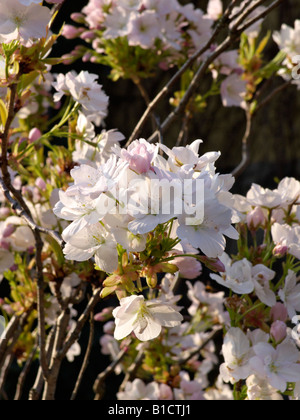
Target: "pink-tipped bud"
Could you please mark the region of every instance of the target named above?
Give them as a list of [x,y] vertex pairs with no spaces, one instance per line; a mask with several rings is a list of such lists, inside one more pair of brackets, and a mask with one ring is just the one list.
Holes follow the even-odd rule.
[[110,308],[106,308],[102,311],[94,316],[94,320],[97,322],[105,322],[112,318],[112,313],[114,308],[112,307],[108,307]]
[[1,219],[6,218],[11,214],[11,210],[10,209],[6,207],[2,207],[1,209],[0,207],[0,217]]
[[72,13],[71,15],[71,19],[75,22],[78,23],[84,23],[85,21],[85,16],[81,13]]
[[277,320],[279,321],[276,321],[272,324],[270,333],[272,337],[275,341],[276,343],[280,343],[281,342],[286,338],[287,334],[287,327],[285,323],[281,321]]
[[113,335],[115,329],[115,325],[114,321],[110,321],[104,325],[103,330],[105,334],[108,334]]
[[277,258],[282,258],[286,256],[288,252],[289,248],[285,245],[280,244],[276,246],[273,251],[273,255]]
[[40,177],[36,179],[35,183],[36,187],[43,191],[47,190],[46,189],[46,185],[45,181],[41,178]]
[[1,240],[0,243],[0,248],[2,249],[9,250],[10,247],[8,242],[4,240]]
[[215,272],[223,273],[227,272],[226,271],[225,265],[220,261],[220,259],[209,258],[205,256],[200,256],[199,259],[206,267]]
[[33,128],[30,132],[28,137],[29,141],[33,143],[34,142],[38,141],[41,137],[42,135],[41,131],[37,128]]
[[3,238],[8,238],[16,231],[16,227],[13,225],[12,224],[8,224],[5,228],[2,234]]
[[202,267],[201,263],[197,260],[191,257],[176,257],[172,262],[172,264],[176,265],[178,268],[182,277],[189,280],[193,280],[197,278],[201,275],[202,271]]
[[70,40],[73,39],[77,38],[82,32],[82,29],[74,27],[73,25],[65,25],[63,28],[62,34],[65,38]]
[[260,207],[257,207],[247,215],[247,224],[250,231],[256,231],[259,227],[264,226],[265,222],[266,222],[266,218],[263,211]]
[[95,37],[95,33],[91,31],[87,31],[83,33],[80,36],[81,39],[89,41],[93,40]]
[[286,322],[288,318],[288,312],[284,304],[283,304],[279,302],[273,307],[272,308],[270,314],[271,319],[275,322],[275,321],[279,321]]

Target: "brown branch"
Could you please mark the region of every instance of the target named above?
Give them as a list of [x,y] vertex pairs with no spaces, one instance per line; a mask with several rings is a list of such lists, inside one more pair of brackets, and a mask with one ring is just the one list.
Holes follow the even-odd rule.
[[132,381],[136,374],[144,359],[145,355],[145,350],[147,346],[147,344],[145,344],[141,346],[141,347],[134,362],[129,368],[126,373],[125,377],[120,387],[120,392],[124,391],[126,386],[128,382]]
[[292,81],[288,81],[282,85],[277,88],[270,94],[259,104],[252,113],[249,108],[246,112],[247,120],[246,129],[245,134],[242,141],[242,159],[239,165],[233,170],[232,175],[237,178],[246,170],[251,160],[250,147],[249,142],[253,120],[261,109],[272,101],[274,98],[276,96],[292,84]]
[[232,173],[233,177],[237,178],[238,177],[243,173],[249,164],[250,162],[250,151],[249,140],[251,132],[253,118],[253,114],[251,112],[249,108],[248,108],[246,112],[247,121],[245,134],[242,140],[242,159],[241,163],[237,166]]
[[9,87],[10,91],[10,96],[8,110],[8,115],[4,130],[4,131],[1,135],[1,165],[2,177],[0,180],[0,184],[6,197],[20,215],[26,219],[34,235],[36,246],[37,287],[38,291],[38,325],[39,335],[40,357],[40,363],[45,377],[47,377],[48,369],[46,361],[45,346],[46,339],[45,324],[44,291],[44,282],[42,256],[43,243],[40,232],[34,222],[29,209],[22,196],[21,192],[16,190],[11,183],[11,178],[9,172],[9,163],[7,158],[9,135],[11,125],[16,114],[15,105],[17,94],[17,85],[20,75],[20,73],[16,78],[15,82]]
[[200,353],[209,343],[211,341],[215,340],[218,336],[223,330],[222,328],[217,328],[219,329],[214,330],[211,334],[196,350],[191,353],[186,357],[178,362],[179,366],[182,366],[189,362],[192,358],[200,354]]
[[20,375],[18,381],[15,395],[14,400],[20,400],[22,396],[25,383],[27,377],[30,371],[33,362],[37,352],[37,346],[35,346],[32,351],[28,358]]
[[135,128],[126,145],[127,147],[136,139],[143,128],[149,117],[153,112],[157,106],[172,90],[174,86],[185,72],[208,50],[215,41],[226,23],[230,21],[229,17],[237,1],[233,0],[227,9],[218,23],[211,37],[207,43],[200,49],[193,54],[157,95],[149,104],[148,108],[146,110]]
[[254,111],[254,115],[256,115],[259,111],[273,100],[275,96],[276,96],[284,90],[290,86],[292,86],[292,82],[293,82],[292,80],[285,83],[277,88],[270,94],[259,104],[257,106]]
[[[164,122],[161,127],[162,133],[164,134],[168,128],[172,125],[177,118],[179,116],[183,113],[190,99],[195,93],[199,85],[201,80],[205,75],[209,65],[239,39],[240,35],[244,32],[255,23],[260,20],[266,16],[274,9],[279,6],[282,2],[287,0],[276,0],[273,4],[269,6],[266,10],[251,20],[246,23],[242,26],[238,28],[234,25],[230,32],[229,36],[218,47],[215,51],[208,56],[204,62],[202,62],[191,83],[180,103],[175,110],[171,112]],[[157,131],[147,140],[151,142],[156,141],[157,137]],[[248,15],[249,14],[245,12],[243,15],[245,20]],[[255,3],[257,8],[261,3],[261,1]],[[253,12],[253,6],[250,11]]]
[[116,359],[100,374],[98,376],[96,380],[93,388],[96,395],[94,400],[102,400],[105,392],[105,382],[108,377],[113,373],[118,365],[123,359],[128,351],[128,347],[127,347],[120,351]]
[[79,390],[85,373],[89,363],[90,355],[92,350],[94,338],[94,332],[95,328],[94,321],[94,312],[92,311],[90,315],[90,327],[89,338],[87,347],[83,363],[79,374],[77,379],[76,384],[71,397],[71,401],[75,400],[77,396]]

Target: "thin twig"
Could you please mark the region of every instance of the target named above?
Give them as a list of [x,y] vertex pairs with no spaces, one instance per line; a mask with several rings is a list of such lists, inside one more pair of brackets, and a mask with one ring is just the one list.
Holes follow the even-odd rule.
[[179,366],[182,366],[189,362],[192,358],[200,354],[200,353],[209,343],[211,341],[215,340],[218,336],[223,330],[222,328],[217,328],[219,329],[214,330],[211,334],[196,350],[191,353],[186,357],[178,362]]
[[[177,118],[179,116],[183,113],[190,99],[194,94],[198,88],[201,80],[205,75],[207,70],[212,63],[224,52],[239,39],[240,35],[244,32],[255,23],[257,22],[266,16],[274,9],[279,6],[282,2],[287,0],[277,0],[271,5],[263,12],[251,20],[246,23],[242,26],[237,29],[235,24],[230,31],[229,35],[217,48],[217,49],[208,56],[205,61],[203,61],[195,75],[190,85],[180,103],[175,110],[171,112],[162,125],[161,129],[164,134],[168,128],[172,125]],[[157,131],[147,140],[151,142],[156,141],[157,137]],[[261,2],[257,2],[255,7],[258,7]],[[249,15],[245,13],[244,17],[245,18]],[[253,11],[253,8],[250,9]]]
[[251,112],[249,108],[246,112],[247,121],[245,134],[242,140],[242,160],[238,166],[234,170],[232,173],[233,177],[237,178],[238,177],[243,173],[249,164],[250,162],[250,155],[249,140],[251,132],[253,118],[253,114]]
[[89,363],[90,355],[92,350],[94,338],[94,332],[95,328],[94,321],[94,312],[92,311],[90,315],[90,327],[89,338],[87,347],[83,363],[79,374],[77,379],[76,384],[71,397],[71,401],[75,400],[77,396],[79,390],[85,373]]
[[17,200],[14,199],[11,194],[9,189],[6,185],[3,178],[0,176],[0,185],[5,196],[8,201],[11,205],[17,216],[22,218],[33,231],[39,231],[39,232],[50,236],[57,241],[62,248],[64,246],[64,242],[59,233],[52,230],[40,226],[35,223],[30,215],[22,207]]
[[280,93],[292,84],[292,81],[288,81],[276,89],[270,94],[259,104],[257,106],[253,112],[248,109],[246,113],[247,119],[246,129],[245,134],[242,141],[242,159],[239,165],[233,170],[232,175],[237,178],[245,171],[251,161],[250,150],[249,142],[253,120],[257,115],[259,111],[274,99],[274,97]]
[[28,358],[20,375],[18,381],[15,395],[14,400],[20,400],[22,396],[25,383],[27,377],[30,371],[33,362],[37,352],[37,346],[35,346],[32,351]]
[[132,381],[136,374],[143,361],[145,356],[145,352],[147,345],[148,344],[145,344],[141,346],[141,347],[134,362],[129,368],[126,373],[125,377],[120,387],[120,392],[124,391],[128,382]]
[[108,377],[113,373],[126,354],[128,350],[128,346],[120,351],[116,359],[100,374],[98,376],[96,380],[93,388],[96,395],[94,400],[100,400],[103,398],[105,391],[105,382]]
[[146,110],[135,128],[126,145],[126,148],[136,139],[143,128],[146,122],[157,106],[172,90],[174,86],[185,72],[208,50],[215,41],[225,24],[229,21],[229,17],[232,10],[235,4],[235,1],[232,1],[230,5],[218,23],[211,37],[208,42],[191,56],[166,85],[149,104],[148,108]]
[[257,106],[255,109],[254,114],[256,114],[265,106],[274,99],[274,97],[278,95],[280,93],[287,88],[292,85],[292,80],[285,83],[277,88],[270,94],[259,104]]

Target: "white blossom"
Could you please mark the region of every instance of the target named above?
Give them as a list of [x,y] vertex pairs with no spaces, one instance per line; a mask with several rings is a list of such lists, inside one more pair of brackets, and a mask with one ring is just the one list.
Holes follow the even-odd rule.
[[274,388],[264,379],[256,375],[251,375],[246,382],[247,388],[247,392],[248,400],[253,401],[261,400],[262,401],[278,401],[283,400],[283,398],[278,391]]
[[226,383],[230,382],[233,384],[241,380],[247,379],[251,374],[251,368],[249,362],[251,354],[250,349],[250,343],[248,339],[245,335],[240,328],[231,328],[227,333],[224,339],[224,343],[222,347],[222,351],[225,361],[225,363],[221,365],[220,369],[220,373],[222,378]]
[[23,43],[44,37],[46,37],[47,31],[47,27],[51,18],[50,10],[46,7],[41,6],[27,1],[24,5],[24,0],[2,0],[0,6],[0,38],[1,42],[8,43],[14,40],[19,40]]
[[283,289],[279,290],[279,296],[281,300],[285,305],[288,311],[290,319],[293,319],[297,314],[297,312],[300,312],[300,284],[297,284],[298,280],[297,276],[295,272],[290,269],[288,275],[285,280],[285,284]]
[[146,385],[141,379],[136,379],[132,382],[127,382],[125,388],[124,392],[119,392],[117,395],[118,400],[124,401],[129,400],[133,401],[134,400],[159,400],[160,392],[158,383],[154,382]]
[[162,331],[162,327],[172,328],[180,325],[183,319],[182,315],[165,302],[158,300],[145,301],[143,296],[132,295],[131,297],[123,298],[120,302],[121,306],[112,311],[115,318],[116,326],[114,335],[117,340],[121,340],[134,332],[138,339],[142,341],[148,341],[158,337]]
[[286,340],[275,349],[271,344],[265,343],[260,343],[254,346],[255,356],[251,358],[250,363],[252,369],[261,377],[267,380],[272,387],[282,392],[285,392],[288,382],[297,382],[300,377],[300,364],[298,364],[300,357],[299,351],[291,340]]

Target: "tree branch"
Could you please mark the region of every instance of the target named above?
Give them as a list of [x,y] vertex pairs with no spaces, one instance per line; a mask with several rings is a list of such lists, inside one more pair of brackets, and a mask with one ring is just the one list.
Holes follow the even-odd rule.
[[108,377],[113,373],[118,365],[122,360],[126,354],[128,350],[128,347],[127,347],[120,351],[116,359],[100,374],[98,376],[96,380],[93,388],[96,395],[94,400],[102,400],[103,397],[105,392],[105,382]]
[[219,34],[226,23],[230,21],[229,17],[237,1],[233,0],[227,9],[218,23],[211,37],[207,43],[186,61],[186,62],[165,86],[149,104],[148,108],[146,110],[135,128],[126,145],[127,147],[136,139],[143,128],[150,115],[151,115],[160,102],[172,91],[173,87],[178,81],[181,77],[198,59],[202,55],[208,50],[216,39]]
[[247,121],[245,134],[242,140],[242,161],[232,173],[233,177],[237,178],[238,177],[242,174],[249,164],[250,162],[250,157],[249,140],[251,132],[253,118],[253,114],[251,112],[249,108],[248,108],[246,112]]
[[89,362],[90,355],[92,350],[94,338],[94,332],[95,328],[94,321],[94,312],[92,311],[90,315],[90,327],[89,338],[87,347],[83,363],[79,374],[76,383],[75,387],[72,394],[71,401],[75,400],[77,396],[82,381],[86,370],[88,366]]
[[[179,115],[181,115],[185,109],[191,97],[196,91],[210,64],[239,39],[240,35],[255,23],[269,14],[274,9],[280,5],[284,0],[277,0],[263,12],[237,29],[236,25],[228,32],[230,32],[228,37],[217,48],[217,49],[208,56],[205,61],[203,61],[195,75],[189,87],[180,103],[175,110],[171,112],[164,122],[161,127],[162,133],[164,134],[168,128],[172,125]],[[154,142],[157,138],[157,131],[147,141]],[[245,12],[243,15],[243,19],[247,18],[249,14]],[[261,4],[261,0],[256,3],[255,8]],[[250,8],[251,12],[255,11],[254,6]]]

